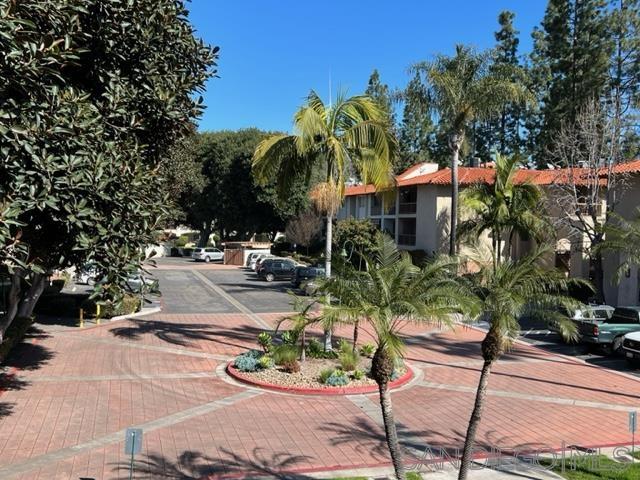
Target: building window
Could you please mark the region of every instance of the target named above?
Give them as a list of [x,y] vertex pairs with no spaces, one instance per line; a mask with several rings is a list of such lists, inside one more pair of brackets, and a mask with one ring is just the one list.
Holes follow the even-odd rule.
[[355,218],[356,216],[356,197],[350,197],[349,200],[349,216]]
[[384,220],[383,227],[383,231],[395,239],[395,219],[393,218],[385,218]]
[[399,214],[416,214],[417,196],[417,186],[411,186],[409,187],[401,188],[399,192]]
[[378,195],[374,195],[372,196],[371,207],[371,215],[374,216],[380,216],[382,212],[382,200]]
[[398,227],[399,231],[398,238],[398,244],[401,245],[411,246],[415,246],[416,242],[416,218],[401,218],[399,220]]
[[381,230],[381,219],[370,219],[371,223],[379,230]]

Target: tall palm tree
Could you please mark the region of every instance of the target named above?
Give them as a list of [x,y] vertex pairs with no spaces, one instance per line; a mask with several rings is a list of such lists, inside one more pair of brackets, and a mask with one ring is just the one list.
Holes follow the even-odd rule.
[[[371,97],[361,95],[348,98],[340,93],[334,105],[326,106],[315,92],[311,91],[306,102],[294,115],[294,131],[292,135],[281,134],[272,136],[259,143],[253,156],[253,173],[259,182],[265,183],[275,178],[281,198],[285,199],[295,179],[302,177],[310,181],[313,172],[319,170],[324,172],[324,180],[312,190],[312,200],[326,217],[325,271],[328,279],[331,275],[332,222],[344,196],[345,185],[350,173],[355,170],[365,184],[371,184],[379,191],[389,190],[394,184],[393,164],[398,144],[389,129],[386,113]],[[331,349],[330,331],[325,337],[325,348]]]
[[459,232],[462,237],[477,238],[485,231],[490,231],[492,238],[492,256],[494,264],[502,261],[503,236],[507,235],[507,257],[511,256],[513,238],[516,233],[523,239],[528,239],[532,237],[539,241],[543,238],[547,224],[538,212],[543,195],[542,190],[537,186],[528,181],[516,183],[515,178],[520,166],[520,159],[516,156],[507,157],[497,153],[495,161],[495,179],[492,184],[484,183],[479,183],[466,188],[461,194],[462,207],[469,211],[470,215],[468,219],[461,222],[459,226]]
[[345,261],[345,267],[352,270],[346,275],[338,275],[323,284],[322,289],[337,301],[325,303],[321,314],[325,321],[343,323],[367,322],[372,328],[377,346],[372,362],[371,375],[378,386],[386,439],[397,479],[405,480],[405,472],[395,424],[389,385],[397,360],[403,356],[404,343],[401,334],[402,328],[409,322],[451,322],[451,314],[463,309],[471,309],[472,305],[456,275],[457,262],[449,257],[440,257],[420,268],[413,264],[407,252],[399,252],[396,246],[388,236],[379,234],[375,253],[363,254],[366,270],[356,270]]
[[472,48],[457,44],[454,57],[440,55],[432,62],[422,62],[412,66],[415,72],[425,75],[432,107],[440,118],[441,124],[446,126],[451,157],[451,170],[452,192],[450,236],[450,255],[454,255],[456,251],[458,214],[458,167],[460,152],[464,143],[466,130],[473,122],[490,119],[500,114],[506,104],[533,101],[533,97],[522,84],[511,80],[513,71],[506,68],[498,70],[490,68],[490,53],[477,53]]
[[490,373],[495,363],[512,344],[520,332],[519,318],[525,314],[542,316],[557,320],[564,338],[576,339],[575,325],[567,318],[558,313],[558,307],[574,308],[579,304],[568,296],[569,289],[574,285],[589,286],[588,282],[577,279],[567,279],[558,269],[548,269],[543,266],[545,256],[550,250],[545,246],[518,260],[505,259],[502,263],[486,262],[478,258],[474,259],[480,266],[479,271],[470,277],[473,292],[480,303],[483,316],[489,320],[489,328],[481,346],[483,362],[473,409],[468,426],[458,480],[466,480],[472,457],[474,440],[481,420]]

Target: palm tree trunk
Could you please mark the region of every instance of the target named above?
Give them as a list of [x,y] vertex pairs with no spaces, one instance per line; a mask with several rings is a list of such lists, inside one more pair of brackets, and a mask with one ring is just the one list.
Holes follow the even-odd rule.
[[354,324],[353,337],[353,352],[356,352],[357,348],[357,344],[359,333],[359,322],[357,319]]
[[476,395],[474,407],[469,423],[466,436],[458,479],[459,480],[466,480],[472,459],[473,451],[473,447],[478,427],[480,423],[486,395],[489,377],[493,363],[493,360],[485,360],[482,368]]
[[457,235],[458,213],[458,198],[459,194],[458,175],[458,167],[460,144],[461,139],[458,134],[454,134],[451,140],[452,155],[451,174],[452,187],[451,198],[451,214],[450,237],[450,242],[449,255],[455,255],[457,250]]
[[394,418],[391,398],[388,386],[388,382],[378,383],[380,398],[380,402],[387,444],[397,480],[405,480],[406,476],[402,457],[402,453],[399,442]]
[[[333,219],[331,214],[328,214],[326,220],[326,229],[325,252],[325,274],[326,278],[330,278],[331,274],[331,266],[332,244],[332,221]],[[324,331],[324,351],[333,351],[332,342],[332,333],[330,328]]]

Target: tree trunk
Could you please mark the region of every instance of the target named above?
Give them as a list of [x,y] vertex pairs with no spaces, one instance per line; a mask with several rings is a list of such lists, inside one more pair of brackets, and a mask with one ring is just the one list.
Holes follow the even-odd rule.
[[305,363],[306,359],[306,352],[305,350],[306,344],[305,329],[303,328],[301,332],[301,348],[300,361]]
[[454,134],[451,140],[452,157],[451,174],[452,187],[451,194],[451,212],[450,235],[450,242],[449,255],[455,255],[457,251],[457,235],[458,213],[458,198],[459,194],[458,177],[458,166],[461,136],[457,134]]
[[402,453],[399,442],[394,418],[391,398],[388,386],[388,382],[378,383],[380,398],[380,402],[387,444],[397,480],[405,480],[406,478],[404,466],[402,458]]
[[11,278],[11,286],[7,298],[8,307],[7,310],[2,318],[0,325],[0,344],[4,339],[5,333],[15,318],[19,308],[20,298],[21,283],[24,273],[15,270]]
[[206,247],[210,236],[212,232],[212,222],[205,222],[203,226],[203,228],[200,233],[200,239],[199,237],[198,247],[202,248]]
[[604,283],[604,275],[602,254],[598,252],[591,259],[591,263],[593,278],[593,282],[596,292],[596,302],[603,304],[607,301],[605,300]]
[[[325,252],[325,274],[326,278],[330,278],[331,274],[331,266],[332,244],[332,222],[333,218],[330,213],[326,218],[326,229]],[[333,351],[332,342],[332,333],[330,328],[324,331],[324,351]]]
[[359,333],[359,322],[360,321],[356,320],[354,325],[353,336],[353,352],[355,353],[357,349],[357,344]]
[[481,372],[473,411],[470,418],[466,435],[458,480],[466,480],[473,455],[473,447],[477,431],[481,418],[484,405],[489,377],[493,363],[493,360],[485,360]]
[[37,302],[45,288],[45,278],[43,274],[34,272],[31,285],[26,295],[21,302],[17,314],[18,318],[27,318],[31,316]]

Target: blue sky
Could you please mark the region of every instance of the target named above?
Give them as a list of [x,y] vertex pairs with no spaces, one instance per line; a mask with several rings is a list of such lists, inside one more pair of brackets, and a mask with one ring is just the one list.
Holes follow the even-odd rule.
[[292,114],[303,101],[310,89],[314,89],[327,101],[331,76],[334,94],[339,87],[353,94],[363,93],[372,69],[377,68],[383,81],[393,88],[402,88],[408,80],[407,69],[413,62],[430,59],[436,53],[451,53],[456,43],[471,44],[479,48],[491,48],[495,43],[493,33],[497,28],[497,15],[506,8],[516,13],[515,25],[520,32],[520,53],[530,50],[532,28],[541,22],[547,0],[364,0],[328,0],[320,1],[298,0],[239,0],[233,1],[193,0],[188,5],[191,20],[200,36],[207,42],[220,47],[219,77],[208,81],[204,101],[207,108],[200,122],[200,130],[236,129],[254,126],[266,130],[290,131]]

